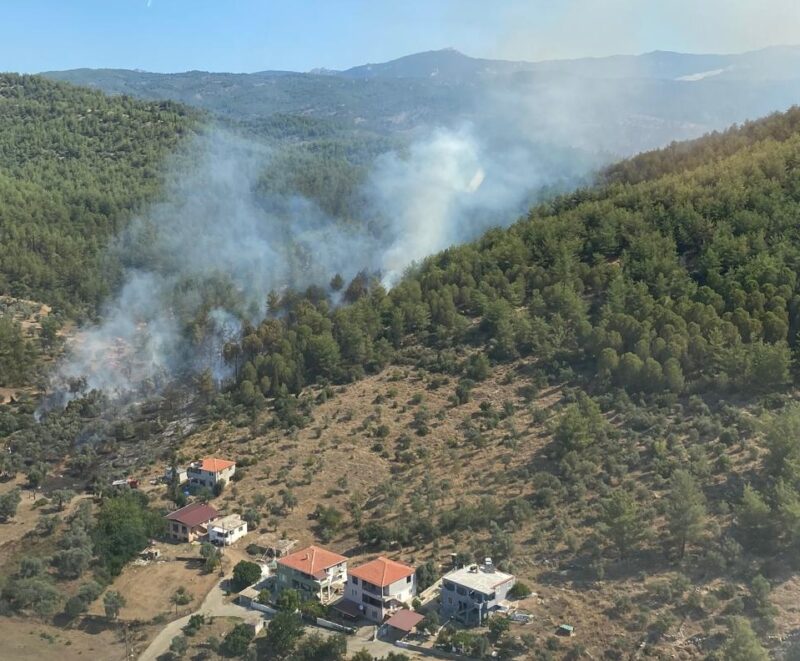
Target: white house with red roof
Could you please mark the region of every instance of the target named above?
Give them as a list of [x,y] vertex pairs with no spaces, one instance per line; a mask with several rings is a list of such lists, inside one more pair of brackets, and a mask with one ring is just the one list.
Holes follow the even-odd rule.
[[190,484],[212,488],[218,483],[223,481],[229,483],[234,474],[236,465],[234,461],[213,457],[208,457],[198,461],[192,462],[187,469],[187,474]]
[[347,557],[338,554],[316,546],[311,546],[285,556],[277,560],[276,575],[276,588],[279,593],[285,589],[295,589],[303,600],[316,599],[324,603],[341,594],[347,579]]
[[380,623],[397,611],[410,604],[416,595],[416,585],[415,568],[382,556],[349,570],[345,595],[345,599],[355,605],[359,612],[367,619]]

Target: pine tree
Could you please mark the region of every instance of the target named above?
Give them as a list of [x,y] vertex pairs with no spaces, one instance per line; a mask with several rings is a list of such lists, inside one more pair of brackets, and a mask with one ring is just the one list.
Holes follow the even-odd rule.
[[674,472],[671,479],[671,487],[667,505],[668,528],[671,539],[677,549],[680,558],[684,557],[687,544],[698,540],[703,531],[703,525],[706,517],[705,498],[691,474],[687,470],[679,469]]
[[635,548],[644,536],[644,523],[635,500],[630,493],[619,488],[608,498],[602,504],[601,520],[603,533],[616,547],[621,559],[625,559],[631,550]]

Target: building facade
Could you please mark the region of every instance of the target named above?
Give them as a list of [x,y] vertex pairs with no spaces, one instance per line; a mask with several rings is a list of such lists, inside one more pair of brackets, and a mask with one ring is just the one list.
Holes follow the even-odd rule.
[[167,534],[172,541],[181,542],[192,542],[207,535],[207,526],[209,522],[217,518],[219,514],[216,509],[205,503],[193,503],[171,513],[166,516],[167,522]]
[[416,585],[415,568],[383,557],[374,560],[349,570],[345,598],[354,604],[365,618],[377,623],[381,623],[397,611],[410,604],[416,594]]
[[187,469],[187,475],[190,484],[203,487],[212,488],[218,483],[223,481],[229,483],[235,472],[235,462],[228,460],[210,457],[191,463]]
[[314,599],[327,603],[342,594],[347,578],[347,558],[338,554],[316,546],[312,546],[287,555],[277,560],[276,575],[276,592],[288,589],[295,589],[303,600]]
[[496,570],[488,557],[484,565],[473,565],[455,570],[443,576],[440,597],[440,613],[444,619],[453,618],[467,626],[478,626],[484,623],[491,613],[507,596],[509,591],[516,581],[514,576]]
[[246,521],[245,523],[238,514],[232,514],[211,521],[208,525],[208,534],[209,542],[222,546],[229,546],[231,545],[246,535],[248,530]]

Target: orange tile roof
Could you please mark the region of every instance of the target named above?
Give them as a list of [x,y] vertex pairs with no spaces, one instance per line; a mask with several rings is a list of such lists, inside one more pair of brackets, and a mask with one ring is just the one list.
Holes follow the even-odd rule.
[[324,573],[325,570],[346,561],[346,557],[316,546],[311,546],[283,557],[277,561],[280,564],[312,576],[317,577]]
[[349,570],[349,574],[368,582],[376,586],[385,587],[414,574],[414,568],[399,562],[394,561],[382,556],[367,563]]
[[202,470],[214,473],[219,472],[235,465],[236,462],[212,457],[202,458],[201,465]]

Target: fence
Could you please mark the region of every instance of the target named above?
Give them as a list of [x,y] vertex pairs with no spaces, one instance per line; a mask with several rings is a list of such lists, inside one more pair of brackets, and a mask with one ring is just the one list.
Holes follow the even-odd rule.
[[433,656],[444,659],[454,659],[463,661],[473,658],[435,648],[424,647],[403,641],[395,641],[395,646],[417,652],[426,655]]
[[254,600],[252,600],[249,605],[249,608],[265,613],[269,615],[274,615],[278,612],[276,609],[264,604],[262,604]]
[[350,627],[336,623],[320,618],[316,618],[315,621],[318,626],[332,630],[337,631],[344,633],[351,634],[351,635],[356,633],[356,628]]

